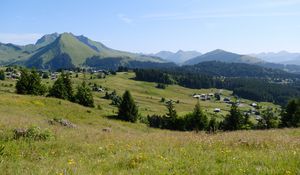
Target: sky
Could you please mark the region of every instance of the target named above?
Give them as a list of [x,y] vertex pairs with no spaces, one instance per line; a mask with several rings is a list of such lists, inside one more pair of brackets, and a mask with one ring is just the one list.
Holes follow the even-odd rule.
[[76,35],[84,35],[95,41],[99,41],[112,48],[139,53],[154,53],[163,50],[173,51],[182,50],[196,50],[202,52],[207,52],[216,49],[222,49],[242,54],[265,52],[276,52],[284,50],[291,52],[300,52],[300,0],[25,0],[1,0],[0,5],[0,42],[5,43],[25,44],[34,43],[41,35],[57,32],[71,32]]

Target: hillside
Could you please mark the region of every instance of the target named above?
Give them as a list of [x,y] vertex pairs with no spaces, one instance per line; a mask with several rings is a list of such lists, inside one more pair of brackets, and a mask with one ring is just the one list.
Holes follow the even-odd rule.
[[11,44],[1,44],[0,49],[0,64],[13,64],[24,65],[28,67],[34,67],[40,69],[50,69],[54,70],[62,68],[67,69],[78,67],[92,67],[108,69],[116,69],[120,66],[136,67],[155,67],[174,66],[176,64],[170,63],[158,57],[142,55],[133,53],[115,50],[107,47],[101,43],[92,40],[84,36],[76,36],[71,33],[66,33],[60,34],[54,33],[52,34],[46,35],[41,38],[34,44],[22,46],[18,46]]
[[190,59],[201,55],[201,53],[196,51],[184,51],[180,50],[174,53],[174,52],[165,51],[161,51],[155,54],[152,54],[152,56],[156,56],[175,63],[180,64]]
[[[17,95],[13,93],[14,89],[10,84],[15,84],[15,80],[6,80],[0,84],[0,145],[4,147],[3,154],[0,154],[0,168],[3,174],[245,174],[255,173],[260,174],[295,174],[299,171],[300,133],[300,129],[289,129],[262,131],[241,131],[212,134],[189,132],[179,132],[164,130],[152,129],[141,123],[134,124],[106,118],[105,116],[118,112],[116,108],[110,105],[110,101],[102,98],[103,93],[95,92],[94,96],[96,103],[101,105],[102,109],[88,108],[62,100],[52,98]],[[157,89],[154,83],[139,82],[132,80],[133,73],[119,73],[115,76],[111,75],[104,79],[91,79],[86,76],[86,81],[100,84],[110,90],[116,89],[118,94],[123,93],[125,89],[130,89],[139,106],[142,115],[154,113],[165,113],[166,109],[159,101],[162,96],[176,100],[180,99],[180,103],[176,105],[176,109],[182,113],[192,110],[196,100],[191,97],[192,92],[205,93],[216,91],[212,89],[193,90],[170,84],[165,90]],[[12,139],[13,129],[29,127],[33,125],[38,126],[43,130],[48,129],[55,136],[49,140],[41,141],[25,140],[21,139],[17,140]],[[76,128],[70,128],[59,125],[50,125],[47,121],[55,118],[61,118],[66,119],[75,124]],[[201,102],[201,107],[209,112],[211,108],[218,106],[225,110],[230,108],[225,103]],[[79,84],[85,77],[80,74],[78,78],[72,78],[73,83]],[[232,92],[224,90],[223,95],[229,96]],[[43,83],[52,84],[53,80],[46,79]],[[269,103],[259,103],[263,107],[273,105]],[[110,131],[102,130],[110,127]],[[246,100],[247,104],[252,102]]]
[[218,49],[213,51],[212,51],[197,57],[190,59],[183,63],[185,65],[192,65],[207,61],[217,61],[235,63],[258,63],[263,61],[261,60],[250,56],[237,54],[229,52],[222,50]]
[[279,78],[277,79],[284,78],[300,78],[300,76],[296,74],[289,73],[280,69],[265,68],[265,67],[260,66],[251,64],[239,63],[228,63],[217,61],[207,61],[209,62],[204,62],[194,65],[188,66],[184,66],[177,70],[187,71],[192,73],[196,73],[205,74],[213,76],[235,77],[243,77],[264,78]]

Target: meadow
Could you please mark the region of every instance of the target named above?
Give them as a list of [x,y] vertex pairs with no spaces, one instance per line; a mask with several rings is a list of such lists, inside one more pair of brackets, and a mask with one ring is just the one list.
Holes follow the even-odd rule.
[[[67,101],[46,97],[18,95],[14,93],[14,80],[7,80],[0,83],[0,144],[3,149],[0,153],[0,166],[1,174],[145,174],[287,174],[300,174],[300,129],[279,129],[273,130],[251,131],[222,132],[214,134],[207,134],[203,132],[180,132],[156,129],[150,128],[142,123],[131,123],[110,119],[106,117],[117,112],[117,108],[111,105],[109,100],[103,99],[104,93],[94,92],[96,105],[101,105],[101,109],[95,108],[87,108]],[[142,116],[149,114],[159,113],[163,114],[167,111],[160,101],[161,97],[168,99],[179,100],[179,104],[175,104],[177,110],[181,115],[191,111],[197,101],[191,97],[193,93],[206,93],[220,90],[212,89],[203,89],[195,90],[173,85],[164,90],[155,88],[156,83],[149,83],[134,81],[132,73],[120,73],[115,76],[111,75],[104,79],[90,79],[90,75],[85,77],[81,75],[77,78],[72,79],[77,85],[84,79],[89,82],[98,84],[110,91],[115,90],[120,95],[129,88],[138,105]],[[27,128],[31,126],[37,126],[44,130],[49,130],[53,136],[47,140],[13,139],[13,132],[14,128]],[[230,107],[225,103],[214,101],[201,102],[202,109],[208,112],[219,106],[225,112],[219,115],[225,115]],[[69,128],[58,124],[49,126],[48,119],[61,118],[66,119],[75,124],[76,128]],[[230,96],[231,91],[222,90],[223,95]],[[260,103],[261,106],[276,106],[270,103]],[[51,86],[52,80],[43,80],[47,84]],[[252,102],[244,99],[247,104]]]

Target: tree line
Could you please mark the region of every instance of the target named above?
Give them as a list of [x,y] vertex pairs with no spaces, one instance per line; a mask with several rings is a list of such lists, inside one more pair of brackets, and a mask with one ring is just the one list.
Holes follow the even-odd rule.
[[240,97],[245,98],[256,101],[262,101],[273,102],[278,104],[283,105],[287,104],[288,100],[300,96],[300,90],[297,86],[278,84],[270,83],[268,79],[240,77],[233,77],[213,76],[205,74],[198,73],[194,73],[190,71],[186,71],[183,69],[178,68],[178,70],[166,69],[163,70],[159,69],[135,69],[134,71],[136,75],[135,79],[137,80],[167,84],[177,84],[185,87],[198,89],[205,88],[212,88],[225,89],[232,90],[234,94]]
[[80,104],[84,106],[90,107],[94,107],[94,103],[93,96],[91,90],[88,86],[84,80],[81,85],[77,86],[77,90],[75,94],[72,83],[69,74],[62,72],[58,79],[54,82],[53,86],[48,89],[45,85],[42,84],[41,78],[39,74],[34,70],[21,69],[21,77],[17,80],[16,87],[16,91],[18,94],[33,95],[45,95],[45,93],[47,97],[53,97],[66,100]]
[[[277,116],[271,108],[267,108],[262,112],[261,117],[256,124],[250,121],[250,118],[248,114],[243,114],[235,103],[232,104],[229,114],[221,121],[217,120],[216,116],[209,116],[203,112],[199,103],[196,104],[192,112],[184,116],[178,116],[173,101],[167,101],[165,104],[168,111],[165,115],[148,115],[146,123],[151,127],[165,129],[185,131],[205,131],[214,132],[218,130],[230,131],[246,129],[266,129],[282,127],[300,127],[300,98],[291,100],[283,110],[282,109],[281,117]],[[47,90],[46,86],[42,84],[40,76],[36,71],[23,69],[21,72],[21,76],[18,80],[16,86],[17,93],[21,94],[38,95],[43,95],[47,94],[47,96],[72,101],[88,107],[94,107],[94,103],[93,96],[90,89],[85,82],[78,86],[76,92],[74,92],[71,80],[68,74],[62,73],[50,88]],[[134,122],[142,119],[139,114],[138,107],[131,94],[127,89],[115,105],[118,107],[118,113],[117,118],[125,121]],[[115,96],[116,92],[111,94],[107,96]]]

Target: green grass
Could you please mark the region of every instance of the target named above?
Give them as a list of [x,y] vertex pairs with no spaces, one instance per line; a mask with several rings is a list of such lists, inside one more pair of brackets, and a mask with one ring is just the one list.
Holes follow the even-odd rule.
[[[300,129],[282,129],[263,131],[243,131],[219,133],[211,135],[203,133],[187,132],[181,132],[153,129],[139,123],[134,124],[110,119],[103,117],[118,110],[110,105],[110,101],[100,98],[105,94],[95,93],[96,104],[101,104],[102,110],[86,108],[70,102],[52,98],[16,95],[13,91],[13,87],[6,87],[0,86],[0,145],[4,146],[3,156],[0,153],[0,166],[1,174],[142,174],[281,174],[300,174]],[[115,76],[110,76],[106,79],[98,80],[90,80],[110,89],[116,89],[120,96],[126,88],[131,91],[137,102],[143,115],[154,113],[165,113],[165,108],[159,101],[162,96],[176,100],[180,99],[180,103],[175,106],[180,113],[186,113],[193,109],[196,102],[191,96],[193,92],[210,92],[214,90],[193,90],[176,86],[170,86],[165,90],[156,89],[154,83],[139,82],[132,80],[133,74],[122,73]],[[38,126],[43,129],[49,129],[55,137],[47,141],[38,141],[16,140],[12,139],[13,129],[18,128],[26,128],[33,125]],[[77,128],[68,128],[57,125],[49,125],[47,119],[62,118],[67,119],[77,125]],[[219,105],[228,110],[229,108],[226,104],[213,102],[201,102],[202,107],[208,110]],[[80,79],[72,79],[76,84],[80,83],[83,77],[81,74]],[[112,128],[112,132],[103,132],[102,128]],[[8,80],[0,83],[12,84],[14,80]],[[224,94],[230,95],[231,91],[224,91]],[[269,103],[262,103],[266,105],[273,105]],[[46,80],[51,84],[52,80]]]

